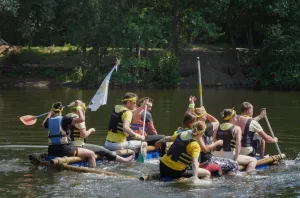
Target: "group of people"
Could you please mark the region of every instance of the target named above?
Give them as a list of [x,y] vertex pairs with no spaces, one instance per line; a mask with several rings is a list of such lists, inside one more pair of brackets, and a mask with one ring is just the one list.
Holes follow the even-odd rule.
[[[72,108],[71,112],[64,116],[62,114],[64,108],[61,102],[54,103],[49,113],[42,124],[49,131],[48,138],[48,155],[53,156],[78,156],[88,158],[89,166],[95,168],[97,155],[106,158],[107,160],[127,163],[132,161],[136,155],[133,154],[126,158],[117,155],[114,151],[124,149],[131,149],[137,152],[141,147],[143,154],[146,158],[147,150],[147,145],[153,145],[158,140],[164,137],[164,135],[158,135],[155,127],[153,123],[152,116],[150,112],[154,101],[149,97],[141,98],[139,101],[136,94],[129,92],[125,94],[121,105],[116,105],[112,111],[110,121],[108,125],[108,132],[104,146],[85,143],[85,138],[97,131],[93,127],[87,130],[85,122],[85,115],[86,107],[85,103],[80,100],[76,100],[69,105]],[[143,120],[145,116],[145,132],[143,134]],[[148,138],[147,134],[152,136]]]
[[[234,109],[224,109],[220,116],[222,120],[221,124],[215,117],[208,113],[204,107],[195,108],[196,97],[190,95],[188,108],[183,117],[183,126],[179,127],[172,136],[158,135],[157,131],[154,125],[150,110],[153,104],[153,100],[148,97],[139,99],[135,93],[127,92],[123,98],[121,105],[116,105],[112,111],[108,127],[108,131],[104,147],[97,145],[85,143],[85,138],[97,131],[93,128],[87,129],[85,123],[85,117],[86,105],[80,100],[76,100],[70,104],[72,111],[64,116],[62,115],[63,107],[62,102],[57,102],[53,104],[50,112],[43,122],[43,126],[49,130],[48,136],[49,140],[48,155],[57,156],[80,156],[88,158],[89,166],[95,168],[97,155],[105,157],[108,160],[127,163],[134,159],[134,154],[126,158],[116,155],[116,150],[125,149],[131,149],[138,152],[140,148],[145,157],[147,153],[147,145],[153,145],[160,150],[162,155],[159,166],[161,177],[178,178],[184,176],[192,176],[191,181],[196,181],[201,177],[208,178],[217,171],[234,173],[239,170],[239,165],[246,166],[246,172],[253,172],[257,163],[255,156],[259,154],[261,158],[265,158],[265,143],[276,143],[279,139],[270,136],[265,133],[258,121],[266,116],[266,109],[262,109],[260,115],[252,119],[253,113],[253,105],[248,102],[242,102],[240,115],[238,115]],[[173,143],[165,154],[167,141]]]
[[[169,150],[160,160],[160,177],[170,177],[175,179],[184,176],[192,176],[191,181],[197,181],[199,177],[208,178],[216,171],[220,169],[225,172],[236,173],[239,169],[239,165],[246,166],[246,172],[254,172],[257,162],[255,157],[258,152],[261,158],[268,157],[264,155],[265,147],[265,142],[271,143],[275,143],[279,140],[270,136],[265,133],[258,121],[266,116],[266,109],[262,109],[259,116],[252,118],[253,114],[253,105],[248,102],[241,103],[241,113],[239,116],[234,109],[224,109],[220,115],[222,121],[221,125],[218,120],[206,111],[204,107],[195,108],[195,96],[189,98],[190,105],[184,115],[183,122],[183,127],[179,127],[173,136],[167,136],[156,143],[157,148],[164,142],[174,142]],[[207,166],[212,164],[218,166]]]

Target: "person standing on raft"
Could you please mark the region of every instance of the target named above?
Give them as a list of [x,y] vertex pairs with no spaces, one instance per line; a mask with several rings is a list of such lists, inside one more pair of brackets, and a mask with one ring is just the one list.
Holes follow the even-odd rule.
[[90,150],[84,148],[80,148],[75,146],[71,146],[70,132],[68,128],[70,124],[71,125],[78,124],[85,121],[83,113],[80,109],[76,110],[78,115],[78,117],[71,118],[71,117],[62,116],[63,106],[61,102],[57,102],[52,105],[52,108],[47,116],[44,120],[42,124],[45,128],[49,130],[48,137],[48,144],[49,142],[48,151],[48,156],[56,156],[60,157],[67,156],[71,156],[88,157],[88,162],[90,167],[96,167],[96,162],[95,160],[96,156],[94,152]]
[[[97,145],[93,144],[89,144],[85,143],[85,138],[86,138],[97,131],[93,128],[86,130],[86,126],[85,121],[80,123],[72,125],[69,126],[70,132],[71,142],[72,146],[75,146],[81,148],[85,148],[93,151],[98,155],[105,158],[110,161],[115,161],[125,163],[131,162],[134,158],[135,155],[133,154],[127,158],[122,157],[115,154],[114,152],[110,151],[102,146]],[[72,107],[71,105],[72,111],[72,113],[69,113],[65,116],[70,117],[79,117],[79,110],[81,110],[83,114],[84,119],[85,117],[86,106],[85,103],[80,100],[74,100]]]
[[[145,141],[145,136],[142,136],[136,133],[130,128],[130,124],[132,120],[132,112],[136,107],[137,96],[135,93],[127,92],[124,97],[122,101],[123,105],[116,105],[112,111],[110,120],[108,128],[108,133],[106,138],[105,147],[106,148],[113,151],[123,149],[131,149],[136,151],[140,148],[142,143],[142,152],[144,157],[146,157],[147,151],[147,143],[143,141]],[[136,111],[141,110],[145,107],[147,100],[141,107],[136,109]],[[128,136],[132,137],[134,140],[127,141]]]
[[[178,178],[192,175],[191,180],[192,182],[196,182],[200,179],[198,177],[210,178],[210,171],[205,169],[199,168],[199,164],[198,160],[201,149],[200,150],[201,139],[204,132],[206,128],[205,122],[198,121],[192,125],[192,130],[176,134],[172,136],[167,136],[156,143],[156,147],[159,148],[163,142],[173,142],[167,153],[160,159],[160,178],[167,177],[173,179],[178,179]],[[192,164],[192,171],[190,174],[187,168]]]

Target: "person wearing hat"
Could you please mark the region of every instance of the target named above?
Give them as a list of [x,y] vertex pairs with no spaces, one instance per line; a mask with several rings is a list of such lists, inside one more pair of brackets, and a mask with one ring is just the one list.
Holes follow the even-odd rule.
[[[136,108],[137,96],[135,93],[127,92],[124,97],[122,101],[122,105],[116,105],[112,111],[108,128],[108,132],[105,143],[104,147],[108,149],[113,151],[123,149],[131,149],[136,151],[140,148],[142,143],[142,152],[144,157],[146,157],[147,151],[147,142],[145,142],[145,136],[140,135],[134,132],[130,127],[132,119],[132,110],[138,111],[142,111],[146,104],[146,102],[138,108]],[[127,141],[128,135],[134,140]]]
[[248,156],[244,155],[240,155],[241,147],[242,131],[240,127],[236,125],[235,126],[236,118],[236,113],[234,109],[224,109],[220,114],[221,117],[224,121],[224,123],[220,124],[218,130],[214,132],[213,137],[214,141],[221,140],[223,140],[223,145],[221,146],[217,146],[214,152],[214,155],[220,157],[227,158],[231,159],[235,161],[240,165],[244,165],[248,167],[246,167],[246,172],[250,172],[254,171],[257,163],[257,160],[253,157]]
[[[167,142],[174,142],[173,143],[167,152],[160,160],[160,177],[162,178],[167,177],[173,179],[177,179],[181,177],[188,176],[192,175],[191,180],[193,182],[197,182],[199,177],[210,178],[210,171],[202,168],[199,168],[199,164],[198,160],[200,153],[201,149],[200,145],[202,144],[201,142],[202,136],[206,128],[206,124],[201,121],[197,121],[192,125],[191,130],[175,134],[172,136],[167,136],[155,143],[158,149],[162,143]],[[192,168],[191,173],[188,168],[191,164]]]
[[71,142],[69,128],[68,130],[69,125],[73,125],[78,124],[85,121],[83,113],[81,109],[76,110],[79,116],[77,117],[70,117],[62,116],[63,106],[61,102],[57,102],[52,105],[52,108],[47,116],[44,120],[42,125],[49,130],[48,139],[49,146],[48,147],[48,156],[57,156],[61,157],[66,156],[76,156],[87,157],[90,167],[96,167],[96,162],[95,160],[96,156],[94,152],[90,150],[84,148],[80,148],[75,146],[71,146]]
[[213,142],[213,133],[218,130],[219,125],[219,121],[205,110],[204,106],[203,106],[199,108],[194,108],[195,106],[195,102],[197,98],[194,96],[190,96],[189,101],[190,103],[187,112],[194,112],[195,116],[197,117],[197,121],[201,121],[205,122],[208,121],[210,122],[206,124],[207,126],[202,138],[205,146],[201,148],[202,150],[200,154],[199,161],[205,165],[206,164],[210,163],[218,165],[222,170],[223,171],[232,173],[236,173],[239,169],[238,163],[231,159],[214,156],[213,152],[218,145],[222,145],[221,142]]
[[[85,138],[86,138],[97,131],[93,128],[86,130],[86,126],[85,121],[80,123],[72,125],[69,126],[70,131],[71,143],[73,146],[79,147],[86,148],[93,151],[100,156],[105,157],[107,160],[112,161],[116,161],[126,163],[131,162],[134,158],[134,154],[126,158],[116,155],[114,152],[110,151],[102,146],[93,144],[89,144],[85,143]],[[81,110],[83,114],[84,119],[85,117],[86,106],[85,103],[80,100],[76,100],[71,104],[74,104],[70,107],[72,108],[72,112],[67,114],[66,116],[69,117],[79,117],[79,110]]]

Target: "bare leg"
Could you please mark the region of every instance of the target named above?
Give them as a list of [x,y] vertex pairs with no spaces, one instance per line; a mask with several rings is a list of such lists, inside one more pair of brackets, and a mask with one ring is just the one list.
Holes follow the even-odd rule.
[[127,163],[133,161],[134,157],[135,157],[135,153],[133,153],[133,154],[126,158],[119,156],[116,157],[116,161],[118,162]]
[[261,139],[260,148],[259,146],[260,152],[260,157],[263,158],[265,157],[265,140]]
[[88,158],[88,162],[90,167],[96,167],[96,156],[94,152],[90,150],[83,148],[78,148],[78,156],[85,157],[86,157]]
[[246,172],[250,172],[254,170],[255,170],[255,168],[257,164],[257,160],[254,158],[249,156],[243,155],[239,155],[237,161],[239,165],[247,165]]

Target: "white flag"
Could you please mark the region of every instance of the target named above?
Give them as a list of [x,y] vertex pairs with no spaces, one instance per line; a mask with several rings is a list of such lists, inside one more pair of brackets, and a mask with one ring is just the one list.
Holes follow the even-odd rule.
[[90,107],[91,111],[96,111],[101,105],[105,105],[107,101],[108,92],[109,82],[112,74],[115,69],[117,71],[118,64],[117,66],[116,64],[105,78],[101,84],[95,95],[93,97],[88,107],[89,109]]

